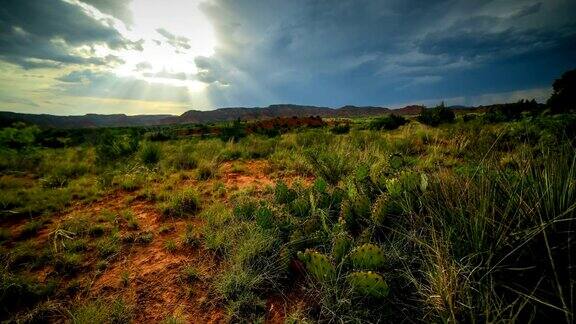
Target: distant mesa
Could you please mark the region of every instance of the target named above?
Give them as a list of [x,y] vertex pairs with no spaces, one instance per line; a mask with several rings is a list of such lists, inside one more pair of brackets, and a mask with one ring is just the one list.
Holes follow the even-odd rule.
[[42,127],[65,128],[125,127],[134,126],[147,126],[194,123],[207,123],[239,120],[262,120],[276,118],[318,116],[324,118],[368,117],[393,113],[401,115],[417,115],[424,107],[415,105],[397,109],[372,106],[356,106],[348,105],[338,108],[323,107],[287,104],[278,104],[265,107],[237,107],[223,108],[207,111],[190,110],[179,116],[173,115],[140,115],[128,116],[124,114],[115,114],[105,115],[92,113],[80,116],[61,116],[45,114],[26,114],[10,112],[0,112],[0,127],[11,125],[16,122],[22,122],[34,124]]

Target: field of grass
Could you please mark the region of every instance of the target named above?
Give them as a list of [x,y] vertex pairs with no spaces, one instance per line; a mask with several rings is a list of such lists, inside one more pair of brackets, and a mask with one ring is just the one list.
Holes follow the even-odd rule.
[[245,132],[245,123],[217,125],[219,131],[203,134],[186,132],[176,127],[107,129],[88,132],[43,130],[22,124],[0,130],[0,319],[19,322],[70,321],[75,323],[146,322],[260,322],[283,323],[330,322],[516,322],[543,321],[573,323],[575,310],[576,116],[570,114],[550,115],[527,112],[508,118],[490,112],[445,119],[443,108],[417,118],[365,118],[339,124],[333,121],[322,127],[301,127],[274,132]]

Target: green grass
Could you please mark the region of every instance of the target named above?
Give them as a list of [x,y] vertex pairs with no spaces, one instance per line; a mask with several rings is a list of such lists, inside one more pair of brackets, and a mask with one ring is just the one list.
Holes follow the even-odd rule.
[[159,163],[161,159],[162,155],[161,147],[157,144],[153,143],[145,143],[141,148],[139,154],[140,159],[145,165],[149,166],[153,166]]
[[121,272],[120,277],[120,282],[122,286],[127,287],[130,283],[131,276],[129,271],[125,270]]
[[199,271],[197,267],[191,265],[187,265],[182,271],[182,275],[187,281],[192,282],[197,281],[195,280],[201,279],[202,275],[200,271]]
[[172,194],[169,199],[161,204],[161,210],[163,214],[167,216],[182,217],[188,216],[200,210],[200,199],[198,194],[195,190],[191,189],[185,189],[185,190]]
[[77,324],[100,323],[126,323],[132,320],[133,312],[123,299],[115,299],[117,300],[109,301],[101,300],[89,301],[83,304],[77,306],[70,310],[70,321]]
[[105,258],[111,257],[118,253],[120,250],[120,245],[117,239],[109,237],[105,238],[103,238],[97,241],[96,246],[96,248],[100,256],[100,257]]
[[178,248],[177,242],[171,239],[169,239],[164,242],[164,247],[167,251],[171,253],[175,252]]

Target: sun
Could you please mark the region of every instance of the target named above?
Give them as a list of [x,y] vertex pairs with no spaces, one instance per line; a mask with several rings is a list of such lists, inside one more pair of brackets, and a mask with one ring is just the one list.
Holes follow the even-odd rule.
[[121,75],[127,75],[144,79],[151,82],[160,82],[187,86],[192,90],[201,90],[205,84],[194,79],[197,69],[193,59],[198,56],[208,56],[213,55],[216,41],[212,26],[204,14],[199,8],[201,0],[134,0],[131,5],[133,16],[133,25],[128,28],[127,32],[132,39],[143,39],[143,51],[126,51],[120,55],[125,63],[118,67],[115,72]]

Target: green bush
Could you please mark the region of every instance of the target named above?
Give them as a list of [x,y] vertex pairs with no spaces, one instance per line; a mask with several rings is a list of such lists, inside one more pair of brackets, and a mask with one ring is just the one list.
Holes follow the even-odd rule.
[[129,157],[138,150],[139,144],[139,138],[133,133],[118,135],[111,132],[113,131],[104,131],[102,135],[99,136],[95,149],[96,153],[96,162],[100,165],[107,165],[120,159]]
[[196,171],[197,173],[197,179],[200,180],[207,180],[212,178],[216,175],[216,171],[217,165],[214,164],[216,163],[201,162],[203,163],[200,163]]
[[338,124],[332,127],[330,130],[333,134],[339,135],[344,134],[348,134],[350,130],[350,125],[346,123],[342,123],[344,124]]
[[407,124],[409,121],[403,117],[395,114],[391,114],[384,117],[373,119],[370,123],[369,128],[373,130],[393,130],[398,128],[403,125]]
[[145,143],[141,148],[139,153],[140,159],[145,165],[151,166],[155,165],[160,161],[162,153],[161,151],[161,147],[157,144],[149,143]]
[[554,81],[553,86],[553,92],[547,103],[550,107],[552,113],[565,113],[576,109],[576,69],[573,69],[564,73],[561,78]]
[[172,163],[175,168],[183,170],[190,170],[195,169],[198,165],[198,161],[196,157],[195,157],[193,153],[183,148],[176,151],[173,155]]
[[453,111],[448,108],[442,102],[442,104],[433,108],[427,108],[422,110],[420,114],[417,118],[418,121],[424,124],[434,127],[444,123],[449,123],[455,121],[455,115]]
[[337,184],[340,180],[348,175],[352,169],[352,163],[350,153],[341,148],[334,149],[334,148],[327,147],[325,148],[321,148],[306,150],[304,154],[310,166],[311,171],[318,177],[321,177],[333,185]]

